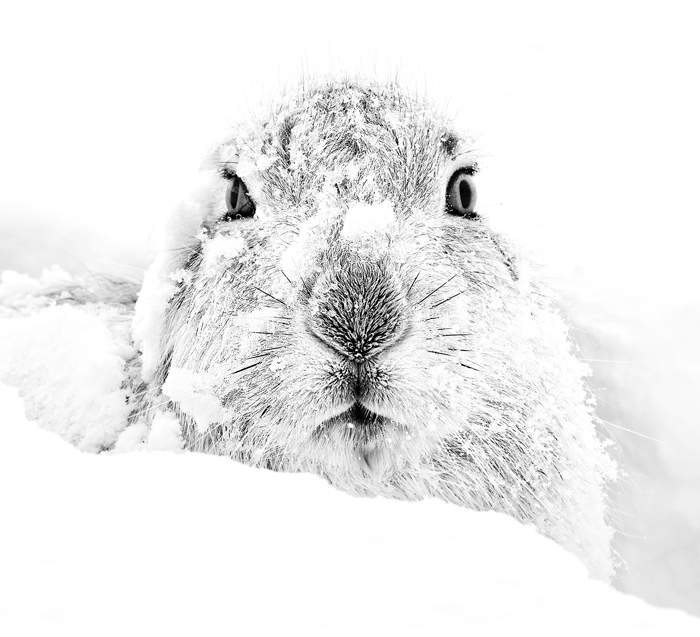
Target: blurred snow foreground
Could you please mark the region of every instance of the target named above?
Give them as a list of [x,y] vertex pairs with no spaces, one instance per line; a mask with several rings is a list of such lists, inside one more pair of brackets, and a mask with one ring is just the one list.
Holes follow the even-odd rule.
[[[31,292],[51,290],[53,284],[66,290],[66,274],[51,269],[39,281],[6,272],[0,287],[0,303],[13,306],[14,317],[0,319],[0,378],[22,391],[0,384],[0,497],[3,513],[0,540],[0,635],[163,634],[169,631],[226,634],[462,634],[481,629],[484,634],[627,634],[656,631],[677,635],[700,635],[700,621],[678,611],[657,609],[588,577],[583,564],[552,541],[501,513],[478,513],[434,500],[413,503],[349,497],[310,475],[277,473],[243,466],[222,457],[190,453],[139,453],[83,454],[31,420],[41,413],[42,425],[90,452],[112,446],[121,429],[126,410],[122,386],[124,361],[131,355],[127,322],[100,314],[119,310],[66,304]],[[176,423],[165,421],[156,424],[146,441],[122,449],[181,450]]]

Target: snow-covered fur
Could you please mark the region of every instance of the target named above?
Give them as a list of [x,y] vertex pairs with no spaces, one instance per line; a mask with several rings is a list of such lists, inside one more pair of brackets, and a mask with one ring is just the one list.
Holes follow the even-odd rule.
[[[280,101],[263,117],[237,130],[212,152],[190,197],[165,221],[135,309],[134,338],[142,357],[127,367],[133,383],[142,383],[118,448],[146,439],[149,427],[179,425],[185,448],[230,456],[249,464],[279,470],[313,472],[352,494],[409,499],[436,497],[474,509],[503,511],[536,528],[580,556],[596,576],[607,580],[613,572],[604,488],[616,471],[595,431],[592,399],[583,382],[589,370],[576,358],[565,326],[545,289],[529,278],[526,266],[480,214],[456,216],[446,209],[446,190],[455,172],[477,173],[471,142],[426,104],[392,86],[343,82],[315,85]],[[236,218],[226,205],[232,182],[241,178],[255,207],[255,216]]]

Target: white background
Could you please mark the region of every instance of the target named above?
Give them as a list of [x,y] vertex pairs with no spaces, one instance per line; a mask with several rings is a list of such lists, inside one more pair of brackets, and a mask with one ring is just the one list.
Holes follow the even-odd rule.
[[[482,155],[478,207],[543,267],[543,275],[565,296],[577,337],[592,365],[602,414],[620,445],[617,453],[629,472],[617,501],[621,534],[618,548],[629,566],[620,585],[656,603],[679,606],[700,614],[700,435],[695,398],[700,377],[698,226],[700,22],[691,2],[535,2],[373,3],[114,2],[18,2],[4,7],[0,17],[0,268],[35,273],[55,262],[70,270],[108,269],[136,275],[149,262],[147,237],[154,218],[171,204],[218,132],[303,78],[326,72],[384,78],[393,77],[429,96],[475,136]],[[618,427],[632,429],[656,440],[629,434]]]

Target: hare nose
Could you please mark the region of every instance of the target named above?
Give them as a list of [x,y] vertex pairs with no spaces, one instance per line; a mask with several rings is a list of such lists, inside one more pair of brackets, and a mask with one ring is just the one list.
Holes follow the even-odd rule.
[[310,329],[330,347],[354,363],[360,364],[372,358],[398,340],[406,328],[405,301],[399,285],[386,266],[378,263],[356,263],[349,268],[345,260],[345,266],[331,271],[317,281],[313,293],[315,302],[310,318]]

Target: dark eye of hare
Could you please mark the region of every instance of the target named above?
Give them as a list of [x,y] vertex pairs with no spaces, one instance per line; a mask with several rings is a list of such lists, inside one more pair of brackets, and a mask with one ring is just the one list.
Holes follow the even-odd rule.
[[448,212],[453,214],[465,216],[471,218],[478,217],[475,211],[476,197],[476,187],[475,182],[471,174],[466,170],[462,169],[454,173],[449,182],[446,194],[446,207]]
[[246,187],[242,180],[236,175],[232,174],[229,179],[226,195],[227,214],[224,218],[225,222],[245,217],[253,217],[255,213],[255,204],[249,195]]

